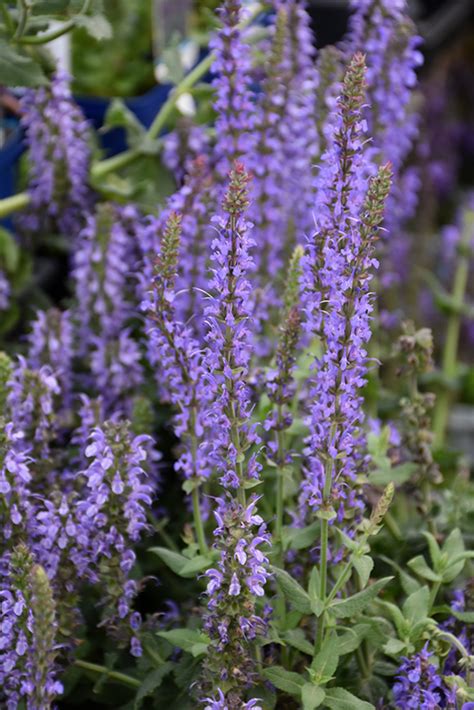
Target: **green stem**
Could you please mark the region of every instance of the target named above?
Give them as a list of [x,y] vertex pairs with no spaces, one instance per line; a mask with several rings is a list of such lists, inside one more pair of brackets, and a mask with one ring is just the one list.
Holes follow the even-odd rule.
[[23,35],[26,28],[30,11],[29,3],[25,0],[20,0],[20,4],[21,8],[20,13],[20,17],[14,37],[14,40],[18,40]]
[[4,199],[0,200],[0,218],[6,216],[15,211],[20,210],[24,208],[30,203],[31,198],[28,192],[23,192]]
[[[21,36],[16,39],[17,44],[39,45],[46,44],[54,40],[71,31],[77,25],[76,18],[72,18],[58,27],[50,32],[46,32],[38,35]],[[83,6],[77,16],[81,16],[86,14],[92,1],[90,0],[85,0]]]
[[[320,600],[326,605],[327,585],[327,568],[328,552],[329,530],[329,521],[326,517],[322,517],[320,526],[321,534],[320,567]],[[325,479],[323,495],[323,505],[329,501],[332,481],[332,460],[328,457],[325,466]],[[325,612],[323,612],[319,620],[316,638],[315,650],[318,651],[321,647],[324,638],[325,618]]]
[[201,554],[205,556],[208,552],[208,547],[206,542],[204,529],[201,512],[200,502],[199,487],[195,487],[192,492],[193,514],[196,533]]
[[130,676],[116,671],[111,670],[101,665],[81,660],[75,660],[74,665],[85,670],[105,676],[108,680],[113,681],[132,688],[141,688],[141,681]]
[[[280,547],[280,552],[278,562],[279,566],[282,566],[283,556],[283,541],[282,537],[283,525],[283,510],[284,488],[284,467],[280,464],[284,459],[285,452],[284,445],[285,445],[283,432],[279,429],[277,432],[277,459],[278,463],[277,472],[276,509],[275,526],[274,530],[275,536],[275,540]],[[281,405],[278,408],[278,423],[282,420]]]
[[469,213],[466,219],[459,247],[458,263],[454,277],[452,296],[454,308],[449,316],[442,360],[442,371],[445,387],[438,395],[435,412],[433,429],[436,449],[442,448],[444,444],[451,400],[450,386],[457,374],[457,360],[462,316],[459,312],[463,305],[469,276],[469,255],[466,253],[474,225],[474,213]]

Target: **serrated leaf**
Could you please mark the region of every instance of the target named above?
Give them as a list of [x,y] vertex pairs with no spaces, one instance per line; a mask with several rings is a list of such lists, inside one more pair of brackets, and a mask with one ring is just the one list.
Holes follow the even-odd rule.
[[175,629],[168,631],[158,632],[158,636],[165,639],[175,646],[191,654],[192,656],[197,657],[206,653],[206,652],[210,642],[210,638],[200,631],[189,629]]
[[406,624],[406,620],[401,611],[396,605],[390,602],[382,601],[381,603],[384,608],[388,611],[391,617],[399,635],[404,636]]
[[359,577],[362,588],[365,588],[369,580],[371,572],[372,572],[374,565],[373,559],[369,555],[364,555],[360,556],[354,555],[352,559],[353,566],[356,570]]
[[40,66],[30,57],[13,48],[6,40],[0,38],[0,84],[12,87],[32,87],[34,88],[48,84],[47,79]]
[[425,531],[422,533],[427,541],[430,553],[431,561],[435,570],[441,558],[442,553],[437,541],[431,533]]
[[384,652],[389,655],[397,656],[401,653],[406,649],[406,643],[399,639],[391,638],[387,642],[383,647]]
[[312,677],[317,680],[317,684],[324,684],[330,681],[333,677],[339,663],[338,642],[338,637],[334,631],[324,642],[320,650],[314,657],[311,665],[312,673]]
[[331,688],[326,691],[325,704],[330,710],[376,710],[372,704],[358,698],[344,688]]
[[410,479],[417,467],[413,462],[407,462],[393,467],[390,465],[384,467],[380,467],[370,473],[369,479],[371,484],[383,486],[393,482],[394,484],[401,485]]
[[295,648],[305,654],[311,656],[313,655],[314,648],[312,644],[307,640],[304,633],[302,629],[297,628],[288,630],[282,634],[283,640],[289,645]]
[[338,636],[338,643],[337,650],[340,655],[345,655],[352,652],[358,648],[369,632],[371,628],[369,624],[360,623],[362,624],[357,624],[352,628],[348,629]]
[[274,666],[269,668],[264,669],[262,675],[268,680],[277,688],[291,695],[299,697],[301,696],[302,687],[306,683],[300,674],[289,671],[280,666]]
[[406,595],[409,595],[421,587],[420,583],[413,577],[407,574],[403,568],[394,561],[384,555],[379,558],[384,561],[395,569],[399,573],[401,585]]
[[300,584],[294,579],[284,570],[272,566],[271,569],[281,590],[291,606],[298,611],[307,614],[311,614],[311,608],[310,597]]
[[451,610],[451,614],[457,619],[467,624],[474,624],[474,611],[461,611]]
[[214,558],[201,555],[197,555],[197,556],[187,561],[181,569],[179,573],[180,577],[193,577],[199,572],[206,570],[210,568],[214,562]]
[[415,573],[421,577],[430,581],[439,582],[442,580],[441,576],[432,570],[428,565],[425,559],[422,555],[419,555],[414,558],[408,561],[408,565]]
[[455,528],[449,535],[445,541],[442,547],[442,552],[446,554],[449,560],[450,559],[454,558],[462,553],[465,549],[462,534],[459,528]]
[[394,577],[387,577],[375,582],[364,590],[346,599],[334,601],[329,608],[334,615],[338,618],[347,618],[361,613],[368,604],[377,596],[379,592]]
[[428,616],[430,603],[430,593],[427,586],[423,586],[418,590],[410,595],[405,601],[402,608],[403,613],[406,619],[411,623],[417,622],[424,619]]
[[282,534],[283,542],[283,546],[285,550],[290,549],[299,550],[304,549],[314,544],[316,538],[320,528],[319,522],[316,522],[304,528],[295,528],[285,527]]
[[214,562],[215,557],[209,556],[210,557],[198,555],[190,559],[181,554],[162,547],[154,547],[147,550],[159,556],[162,561],[174,572],[178,575],[184,578],[192,578],[199,572],[203,571],[210,568]]
[[112,37],[112,26],[104,15],[96,14],[94,15],[77,15],[74,19],[76,26],[83,28],[92,38],[99,41],[109,39]]
[[305,683],[302,688],[301,695],[302,702],[302,706],[303,710],[314,710],[319,707],[324,700],[326,693],[323,688],[317,686],[310,683]]
[[153,694],[160,686],[165,676],[174,668],[174,664],[170,662],[166,662],[161,666],[150,673],[145,677],[139,689],[138,690],[133,703],[133,710],[140,710],[143,700]]
[[174,572],[177,574],[179,574],[184,565],[189,561],[188,559],[179,553],[160,547],[154,547],[147,550],[159,556],[162,561]]

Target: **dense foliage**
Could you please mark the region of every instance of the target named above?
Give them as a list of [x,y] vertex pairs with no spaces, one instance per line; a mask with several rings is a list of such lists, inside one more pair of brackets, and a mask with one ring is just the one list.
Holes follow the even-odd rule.
[[[5,318],[0,363],[0,704],[9,710],[66,707],[253,709],[287,708],[468,710],[474,706],[473,488],[467,459],[447,444],[449,412],[466,379],[458,360],[461,333],[472,334],[472,309],[466,297],[474,246],[473,198],[451,185],[461,203],[459,218],[441,232],[444,269],[427,277],[434,294],[413,307],[411,283],[416,227],[423,215],[422,184],[431,173],[433,191],[445,164],[431,149],[416,76],[422,63],[421,42],[401,0],[355,0],[345,40],[316,53],[309,15],[302,0],[278,0],[266,8],[243,10],[239,0],[223,0],[209,42],[209,54],[173,89],[148,132],[120,102],[112,102],[105,125],[126,127],[129,150],[98,162],[97,139],[71,94],[69,77],[28,55],[40,76],[20,101],[27,145],[26,192],[0,203],[1,215],[16,207],[15,234],[3,230],[0,242],[0,309]],[[34,3],[25,15],[4,10],[5,45],[22,56],[21,38],[38,37]],[[59,2],[64,24],[88,26],[91,7]],[[436,344],[430,329],[407,318],[415,313],[439,325]],[[176,119],[183,96],[195,107],[195,118]],[[210,83],[195,85],[211,70]],[[441,351],[441,372],[433,362]]]

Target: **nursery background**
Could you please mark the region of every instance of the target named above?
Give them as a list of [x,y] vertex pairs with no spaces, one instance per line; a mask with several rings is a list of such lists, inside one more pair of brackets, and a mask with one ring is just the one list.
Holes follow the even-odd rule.
[[474,710],[474,168],[474,11],[469,1],[337,0],[248,2],[243,0],[0,0],[0,707],[9,710],[76,708],[251,710],[427,710]]

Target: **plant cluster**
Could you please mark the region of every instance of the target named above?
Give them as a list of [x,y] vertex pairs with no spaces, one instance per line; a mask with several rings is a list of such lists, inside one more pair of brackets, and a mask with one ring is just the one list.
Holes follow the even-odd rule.
[[[255,17],[237,0],[223,0],[206,57],[175,87],[147,133],[117,102],[109,110],[109,125],[124,122],[131,146],[124,154],[97,163],[93,132],[71,95],[68,77],[56,71],[45,86],[29,89],[21,103],[28,148],[28,185],[8,254],[46,235],[63,248],[63,292],[35,313],[22,338],[11,331],[0,356],[0,704],[9,710],[88,706],[92,699],[105,707],[228,710],[287,708],[346,710],[468,710],[474,706],[473,489],[466,461],[446,447],[447,419],[459,385],[458,340],[473,312],[465,297],[474,244],[474,215],[469,198],[445,239],[453,293],[434,285],[448,319],[441,372],[437,372],[432,331],[407,319],[403,293],[421,174],[414,156],[421,137],[417,71],[421,63],[420,41],[402,0],[352,0],[351,24],[343,41],[316,54],[309,15],[302,0],[277,0],[266,9],[264,29],[253,31]],[[142,161],[157,161],[159,153],[175,186],[157,210],[128,190]],[[174,121],[177,103],[210,68],[212,82],[193,95],[204,121]],[[10,261],[0,260],[0,309],[9,314],[17,294]]]

